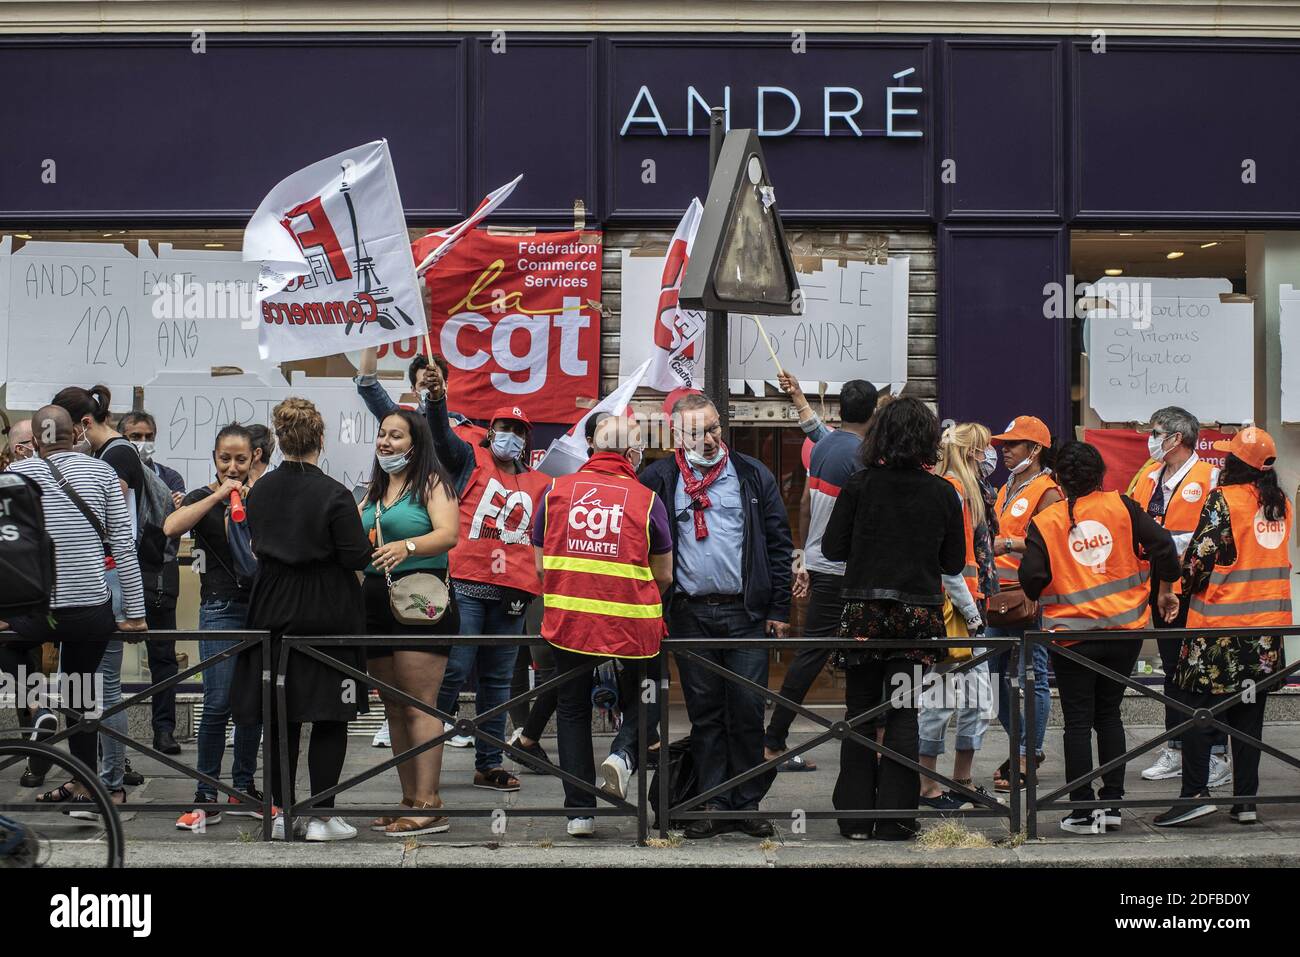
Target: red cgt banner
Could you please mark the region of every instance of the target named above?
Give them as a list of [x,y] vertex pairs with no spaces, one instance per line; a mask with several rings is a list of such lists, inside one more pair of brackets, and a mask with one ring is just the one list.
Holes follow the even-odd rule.
[[[452,392],[456,410],[472,418],[485,419],[501,406],[518,406],[534,422],[574,424],[599,398],[600,351],[601,233],[590,231],[568,231],[527,236],[489,235],[485,229],[470,232],[426,274],[432,344],[452,368]],[[412,354],[423,346],[415,339],[407,345]]]
[[[1084,440],[1098,448],[1108,468],[1102,485],[1105,490],[1125,491],[1144,464],[1148,461],[1147,442],[1148,436],[1131,429],[1084,429]],[[1199,456],[1217,466],[1222,467],[1225,453],[1213,450],[1213,441],[1228,439],[1230,434],[1203,427],[1199,432],[1197,452]]]

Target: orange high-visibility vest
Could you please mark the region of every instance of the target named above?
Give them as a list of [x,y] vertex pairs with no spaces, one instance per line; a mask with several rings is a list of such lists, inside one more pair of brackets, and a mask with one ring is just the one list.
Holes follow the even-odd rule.
[[[1165,504],[1165,515],[1155,520],[1173,535],[1193,533],[1198,525],[1201,512],[1215,481],[1215,465],[1199,459],[1190,467]],[[1155,489],[1160,480],[1163,464],[1140,472],[1134,483],[1133,499],[1145,512],[1154,495]],[[1181,594],[1181,581],[1174,583],[1175,594]]]
[[[1056,483],[1049,473],[1043,472],[1018,491],[1014,499],[1008,503],[1007,496],[1008,485],[1004,485],[999,491],[995,505],[999,523],[998,537],[1023,538],[1036,509],[1043,496],[1048,490],[1056,488]],[[995,562],[998,572],[999,581],[1009,588],[1019,588],[1018,573],[1021,557],[1019,553],[1009,552],[995,556]]]
[[965,562],[962,575],[973,598],[977,600],[984,597],[979,585],[979,569],[974,551],[973,530],[973,520],[969,503],[960,480],[950,473],[943,476],[954,488],[962,502],[963,527],[965,546]]
[[476,467],[461,494],[459,505],[460,515],[459,541],[449,554],[449,578],[494,584],[535,594],[540,591],[531,536],[535,505],[551,478],[534,470],[513,474],[503,469],[489,450],[475,444]]
[[612,453],[596,453],[577,473],[557,478],[545,498],[543,561],[543,602],[542,638],[559,648],[590,655],[641,658],[656,656],[666,632],[659,589],[649,563],[649,521],[655,495],[636,479],[634,470],[623,458]]
[[1232,565],[1216,564],[1205,591],[1192,597],[1186,627],[1216,627],[1286,626],[1292,624],[1289,576],[1292,568],[1288,552],[1293,526],[1293,508],[1288,500],[1284,520],[1274,521],[1265,520],[1256,490],[1250,485],[1229,485],[1220,488],[1228,506],[1233,540],[1238,555]]
[[1148,571],[1142,567],[1133,545],[1133,527],[1131,517],[1120,493],[1097,491],[1076,500],[1074,507],[1074,524],[1071,528],[1067,501],[1057,502],[1032,519],[1044,542],[1051,566],[1052,578],[1039,598],[1043,619],[1043,629],[1048,631],[1131,630],[1150,627]]

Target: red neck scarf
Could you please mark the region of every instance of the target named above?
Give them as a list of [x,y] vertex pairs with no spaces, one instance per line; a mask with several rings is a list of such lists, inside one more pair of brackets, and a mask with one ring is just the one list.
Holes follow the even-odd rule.
[[706,490],[724,473],[729,457],[729,450],[724,447],[722,458],[701,477],[697,478],[682,449],[676,449],[675,458],[684,486],[685,492],[691,500],[691,507],[694,511],[694,520],[695,536],[697,540],[706,538],[708,533],[705,510],[712,506]]

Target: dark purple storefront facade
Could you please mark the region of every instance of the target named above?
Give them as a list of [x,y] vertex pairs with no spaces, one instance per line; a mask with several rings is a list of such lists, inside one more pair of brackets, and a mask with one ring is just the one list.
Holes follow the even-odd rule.
[[[939,389],[941,414],[999,425],[1021,411],[1041,415],[1059,434],[1071,424],[1069,326],[1043,318],[1043,285],[1067,274],[1071,226],[1300,228],[1299,42],[1110,38],[1100,54],[1088,38],[870,35],[808,37],[806,53],[792,52],[790,36],[508,35],[505,52],[493,52],[492,38],[439,35],[208,36],[206,53],[192,53],[190,36],[0,38],[6,146],[0,153],[0,227],[113,224],[239,226],[278,178],[316,159],[374,138],[389,138],[412,226],[454,220],[489,189],[525,171],[503,219],[539,225],[570,223],[574,198],[585,199],[589,221],[609,227],[672,226],[691,196],[703,192],[707,130],[705,103],[721,106],[729,86],[732,126],[764,126],[766,150],[787,224],[826,228],[931,227],[937,238]],[[42,183],[43,163],[57,163],[56,182]],[[1254,160],[1255,183],[1242,182],[1246,160]]]

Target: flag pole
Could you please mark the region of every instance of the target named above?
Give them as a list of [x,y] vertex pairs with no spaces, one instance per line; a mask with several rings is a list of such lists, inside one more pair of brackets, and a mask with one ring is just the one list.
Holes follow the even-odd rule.
[[769,338],[761,321],[757,315],[750,316],[756,324],[760,334],[768,350],[772,360],[779,374],[786,374],[777,356]]

